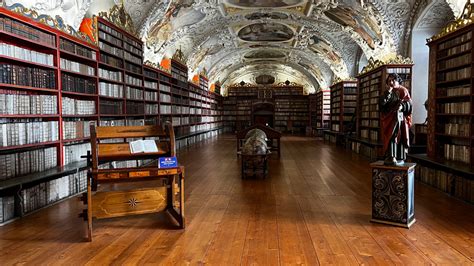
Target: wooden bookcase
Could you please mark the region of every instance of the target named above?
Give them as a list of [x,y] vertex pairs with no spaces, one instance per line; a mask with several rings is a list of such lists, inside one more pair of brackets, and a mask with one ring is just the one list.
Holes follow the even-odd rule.
[[266,103],[274,106],[273,110],[274,114],[274,123],[273,128],[278,131],[286,133],[296,133],[300,134],[304,133],[310,122],[309,113],[309,96],[303,94],[303,88],[300,86],[291,86],[278,85],[263,89],[263,86],[232,86],[228,88],[228,96],[224,98],[223,104],[224,124],[226,132],[235,132],[246,128],[252,125],[252,116],[253,106],[256,104]]
[[389,73],[396,73],[404,80],[401,84],[411,92],[412,76],[412,64],[383,64],[358,76],[358,92],[357,115],[357,137],[348,137],[348,143],[353,151],[360,153],[374,159],[383,158],[383,142],[380,125],[380,120],[379,101],[380,97],[387,87],[385,81]]
[[314,133],[311,135],[322,136],[322,130],[329,128],[330,114],[330,90],[321,90],[316,93],[308,95],[309,101],[310,125]]
[[187,69],[182,64],[179,78],[151,67],[143,66],[143,45],[140,40],[102,18],[98,18],[98,46],[52,28],[4,8],[0,8],[0,59],[0,142],[0,225],[83,191],[86,187],[86,164],[81,155],[85,155],[90,148],[90,124],[113,126],[156,124],[161,121],[180,122],[181,132],[178,149],[222,132],[222,96],[199,88],[192,93],[187,80]]
[[428,44],[430,49],[428,102],[427,156],[423,154],[409,156],[419,165],[415,175],[419,180],[461,199],[474,204],[474,109],[473,102],[474,98],[473,79],[474,74],[473,55],[473,34],[474,26],[468,20],[465,24],[462,19],[457,21],[457,25],[468,25],[456,30],[451,30],[446,35],[445,31],[431,39]]
[[341,81],[331,86],[330,107],[330,130],[337,132],[342,132],[346,133],[355,131],[355,127],[352,129],[352,124],[355,120],[357,105],[357,82],[347,81]]

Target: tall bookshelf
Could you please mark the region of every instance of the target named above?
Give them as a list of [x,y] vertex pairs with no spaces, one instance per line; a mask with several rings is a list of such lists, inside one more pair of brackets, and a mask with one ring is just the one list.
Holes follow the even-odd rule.
[[253,106],[258,103],[269,103],[274,105],[274,128],[280,132],[300,134],[305,132],[306,128],[310,125],[309,110],[309,99],[308,95],[304,95],[302,86],[292,85],[276,85],[263,89],[262,86],[245,85],[243,86],[232,86],[228,88],[228,96],[224,98],[223,105],[224,127],[227,132],[236,132],[252,125],[252,114]]
[[[474,203],[474,110],[473,67],[473,28],[472,21],[466,21],[459,19],[455,25],[467,25],[467,26],[448,31],[443,31],[431,39],[428,43],[430,50],[429,73],[427,148],[427,156],[423,154],[410,156],[419,165],[415,176],[422,181],[463,200]],[[468,18],[472,14],[466,14]]]
[[86,182],[85,164],[77,163],[81,154],[70,154],[75,149],[89,139],[89,123],[97,123],[97,48],[89,43],[21,16],[4,8],[0,8],[0,55],[2,59],[0,81],[0,134],[1,138],[0,163],[0,224],[3,224],[48,205],[78,193],[85,188]]
[[345,133],[355,131],[355,125],[351,124],[355,122],[356,111],[357,107],[357,81],[341,81],[331,86],[330,107],[330,130],[337,132],[343,132]]
[[316,93],[308,95],[309,101],[310,124],[312,129],[312,131],[316,133],[312,135],[322,136],[322,130],[329,129],[330,115],[330,90],[321,90]]
[[114,126],[133,125],[143,125],[145,117],[145,106],[152,103],[145,102],[145,92],[151,92],[144,87],[143,52],[143,43],[137,38],[111,23],[105,19],[99,17],[97,20],[98,30],[99,60],[99,113],[100,125]]
[[387,76],[391,73],[397,73],[404,81],[400,84],[407,88],[411,94],[412,74],[412,64],[402,63],[388,63],[384,64],[376,63],[372,61],[358,77],[357,124],[357,136],[348,138],[348,144],[354,152],[367,156],[373,160],[383,157],[383,137],[381,133],[380,122],[379,100],[384,91],[387,89],[386,80]]

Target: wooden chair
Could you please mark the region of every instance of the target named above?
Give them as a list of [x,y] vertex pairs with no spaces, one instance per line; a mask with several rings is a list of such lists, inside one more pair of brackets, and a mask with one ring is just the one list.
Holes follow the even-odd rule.
[[[180,167],[159,169],[157,160],[152,164],[139,167],[107,169],[99,169],[100,164],[114,161],[156,159],[163,157],[175,156],[175,137],[172,125],[166,125],[164,129],[160,126],[141,126],[99,127],[91,126],[91,153],[87,155],[90,168],[88,175],[87,191],[82,197],[82,201],[88,206],[81,215],[87,222],[88,240],[92,241],[92,222],[93,218],[99,219],[157,212],[167,210],[176,220],[181,228],[185,228],[184,211],[184,167]],[[108,139],[144,138],[155,137],[158,149],[157,153],[144,153],[132,154],[129,147],[129,143],[124,142],[118,143],[101,143],[101,141]],[[126,181],[136,181],[139,180],[152,180],[152,187],[124,190],[113,190],[103,191],[103,189],[98,190],[99,185],[107,183],[114,183]]]

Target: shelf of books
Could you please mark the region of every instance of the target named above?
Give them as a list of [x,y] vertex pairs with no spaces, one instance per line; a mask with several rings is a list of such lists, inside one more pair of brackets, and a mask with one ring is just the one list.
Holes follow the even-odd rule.
[[356,136],[347,138],[349,147],[355,152],[366,156],[373,160],[383,157],[382,144],[383,142],[380,125],[379,99],[382,94],[387,88],[385,81],[387,77],[390,73],[397,73],[403,81],[401,85],[411,91],[412,69],[412,64],[383,64],[361,74],[357,77],[358,81],[357,117]]
[[0,64],[0,150],[0,225],[8,222],[42,207],[76,194],[85,187],[85,172],[78,172],[86,167],[81,164],[74,164],[74,171],[68,172],[73,166],[61,167],[77,159],[69,157],[69,144],[82,142],[88,138],[88,124],[96,122],[97,91],[96,60],[97,50],[93,45],[72,37],[5,9],[0,8],[0,56],[3,60]]
[[305,134],[306,129],[309,125],[309,100],[308,96],[303,94],[303,87],[299,86],[275,86],[273,89],[273,95],[275,103],[275,130],[285,133],[300,134]]
[[223,129],[222,124],[222,111],[220,110],[221,100],[220,95],[210,92],[207,79],[201,77],[199,86],[188,81],[188,70],[186,66],[175,60],[171,60],[171,66],[172,74],[170,82],[170,87],[165,88],[170,91],[161,94],[165,103],[160,102],[160,107],[161,111],[165,111],[165,115],[160,115],[161,121],[168,121],[172,123],[174,127],[177,141],[176,142],[177,149],[183,148],[221,133]]
[[101,17],[97,18],[98,31],[99,61],[98,65],[99,87],[99,105],[98,112],[100,125],[109,126],[138,125],[150,124],[154,124],[156,119],[151,114],[156,115],[158,111],[158,104],[153,100],[157,99],[157,89],[153,90],[153,86],[156,86],[151,79],[144,75],[143,62],[143,45],[142,41],[106,20]]
[[228,88],[228,96],[224,98],[223,103],[224,128],[225,132],[230,132],[234,133],[250,126],[251,122],[252,104],[257,101],[258,95],[258,88],[254,86],[232,86]]
[[309,125],[310,121],[309,116],[309,100],[308,95],[303,95],[303,88],[300,86],[272,86],[264,90],[273,92],[271,94],[267,93],[268,97],[263,98],[258,95],[261,90],[261,86],[232,86],[228,88],[228,96],[223,99],[223,104],[224,127],[226,132],[236,132],[251,126],[252,122],[252,106],[259,102],[266,102],[274,104],[274,128],[281,132],[301,133],[305,133],[306,129]]
[[329,128],[330,114],[330,90],[321,90],[316,93],[309,95],[309,104],[310,108],[309,112],[310,114],[310,123],[312,130],[312,135],[317,136],[322,136],[322,131]]
[[461,29],[432,40],[428,44],[430,48],[428,107],[427,150],[427,156],[417,155],[412,157],[418,164],[417,177],[422,181],[469,202],[474,203],[474,110],[473,101],[474,97],[473,82],[473,50],[473,32],[474,26],[471,24]]

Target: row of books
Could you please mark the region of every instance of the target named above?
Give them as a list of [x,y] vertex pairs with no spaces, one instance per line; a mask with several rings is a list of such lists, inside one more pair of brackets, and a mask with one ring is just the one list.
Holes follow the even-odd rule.
[[128,72],[133,72],[133,73],[141,75],[142,73],[142,68],[141,64],[140,66],[134,65],[136,64],[131,64],[127,62],[125,62],[125,70],[130,71]]
[[99,82],[99,95],[105,96],[118,98],[122,98],[124,97],[123,90],[123,85],[116,84],[103,82]]
[[144,94],[145,100],[150,101],[158,101],[158,92],[149,91],[145,91]]
[[0,180],[4,180],[19,176],[43,171],[57,166],[57,147],[50,147],[52,148],[39,149],[9,154],[0,154]]
[[420,181],[450,194],[465,201],[469,202],[474,203],[474,181],[464,178],[460,176],[430,167],[424,166],[418,163],[415,173],[415,178]]
[[[154,89],[158,90],[158,84],[157,82],[149,81],[145,80],[144,82],[144,86],[145,88]],[[167,86],[166,84],[165,86]]]
[[450,68],[456,67],[464,65],[471,63],[471,57],[467,55],[462,55],[457,57],[446,60],[444,60],[437,63],[438,71],[441,71],[445,69]]
[[12,93],[18,93],[18,91],[0,90],[0,114],[11,115],[49,115],[58,113],[57,102],[57,96],[51,95],[40,95],[18,94],[9,94]]
[[121,102],[105,100],[101,100],[100,103],[100,113],[103,114],[123,114],[123,103]]
[[41,183],[32,187],[21,190],[20,195],[22,203],[23,213],[28,213],[68,197],[84,191],[87,189],[87,171],[82,171],[56,179]]
[[127,76],[126,74],[125,79],[126,84],[130,85],[137,86],[141,87],[142,85],[142,80],[138,78],[128,75]]
[[470,31],[468,32],[463,34],[452,39],[440,43],[438,49],[441,50],[449,47],[454,46],[472,39],[472,32]]
[[378,119],[379,117],[379,112],[377,111],[372,111],[368,112],[361,112],[361,113],[360,117],[363,118],[367,118],[365,119],[369,118]]
[[142,89],[138,89],[130,87],[127,86],[127,93],[126,95],[127,99],[143,100],[144,98],[144,91]]
[[108,44],[101,41],[99,41],[99,48],[104,51],[114,55],[120,58],[124,57],[123,56],[123,50],[120,48],[114,46],[108,45]]
[[17,146],[29,144],[41,143],[58,141],[59,138],[58,121],[39,121],[17,120],[12,121],[8,119],[0,119],[0,147]]
[[145,109],[143,103],[131,102],[127,101],[126,104],[127,115],[128,114],[144,114]]
[[441,58],[458,54],[466,52],[472,49],[472,43],[470,42],[468,42],[461,45],[457,46],[444,50],[438,52],[438,58]]
[[102,23],[98,23],[98,28],[102,31],[120,39],[124,37],[123,36],[121,32],[117,31],[114,29]]
[[437,82],[450,81],[461,79],[470,78],[471,76],[471,67],[467,67],[447,72],[436,73]]
[[379,121],[377,120],[372,119],[370,120],[362,120],[361,122],[361,126],[370,127],[379,127]]
[[363,105],[360,107],[362,112],[373,111],[378,111],[379,109],[379,105],[373,105],[375,104],[370,105],[370,104],[368,105]]
[[469,119],[466,119],[466,123],[459,124],[457,123],[448,123],[444,125],[444,132],[445,134],[458,136],[469,137],[470,135],[470,128],[471,126],[469,122]]
[[451,102],[453,103],[449,103],[437,104],[437,112],[447,114],[470,114],[471,112],[471,102]]
[[141,58],[131,54],[132,53],[130,53],[126,51],[124,51],[123,56],[124,59],[136,64],[140,65],[142,64],[142,60]]
[[0,223],[3,223],[14,218],[15,216],[15,203],[14,196],[0,196]]
[[81,100],[66,97],[62,97],[62,114],[65,115],[92,115],[96,114],[95,101]]
[[471,92],[471,85],[469,84],[465,85],[461,85],[452,87],[444,88],[439,88],[437,89],[437,93],[438,97],[449,96],[464,96],[462,95],[470,96]]
[[67,140],[70,139],[77,139],[86,138],[90,137],[90,126],[96,124],[96,121],[85,121],[82,120],[78,121],[63,121],[63,139]]
[[379,134],[378,130],[374,130],[362,129],[361,128],[360,133],[361,138],[370,139],[368,140],[378,141],[379,139]]
[[114,67],[121,68],[123,68],[123,62],[122,60],[112,56],[107,55],[101,52],[99,61],[106,64],[110,65]]
[[56,36],[43,31],[39,30],[19,21],[12,19],[8,17],[3,17],[3,15],[0,19],[0,30],[3,31],[15,34],[16,35],[21,36],[38,43],[43,44],[54,47],[56,46]]
[[80,77],[73,76],[66,73],[62,73],[61,76],[62,91],[79,92],[77,93],[95,94],[96,92],[96,82],[93,80],[80,78]]
[[64,51],[67,51],[74,54],[81,56],[86,57],[90,59],[95,60],[97,59],[97,55],[95,51],[91,49],[75,43],[66,39],[61,38],[60,41],[60,49]]
[[109,70],[108,70],[100,68],[98,70],[99,77],[102,78],[112,80],[119,82],[122,82],[122,72]]
[[444,158],[448,160],[458,161],[461,162],[469,164],[471,161],[471,153],[469,145],[444,144],[443,146],[443,150]]
[[70,71],[87,75],[94,76],[95,74],[95,68],[84,64],[69,60],[62,58],[60,60],[60,65],[61,69],[69,70]]
[[106,41],[116,46],[121,47],[122,45],[122,41],[120,39],[113,36],[109,34],[102,31],[99,31],[98,33],[99,39],[105,40]]
[[64,164],[66,165],[70,163],[86,160],[86,158],[81,158],[81,156],[87,155],[87,152],[91,150],[91,144],[89,143],[83,143],[79,144],[67,145],[63,146],[63,147]]
[[[126,38],[127,40],[128,41],[123,43],[123,48],[128,51],[140,56],[142,55],[142,51],[141,49],[142,45],[139,43],[133,40],[129,41],[131,40],[128,38]],[[131,45],[128,43],[126,42],[132,42],[133,45]],[[135,47],[140,47],[140,49],[139,49]]]
[[145,114],[159,114],[159,105],[157,104],[146,104],[145,107]]
[[4,63],[0,63],[0,83],[3,83],[16,85],[33,87],[40,88],[56,89],[55,75],[53,70],[36,68],[24,66],[15,65]]
[[54,58],[53,54],[48,54],[35,51],[23,48],[13,45],[5,43],[0,42],[0,55],[8,56],[11,57],[39,64],[49,65],[50,66],[54,66]]

